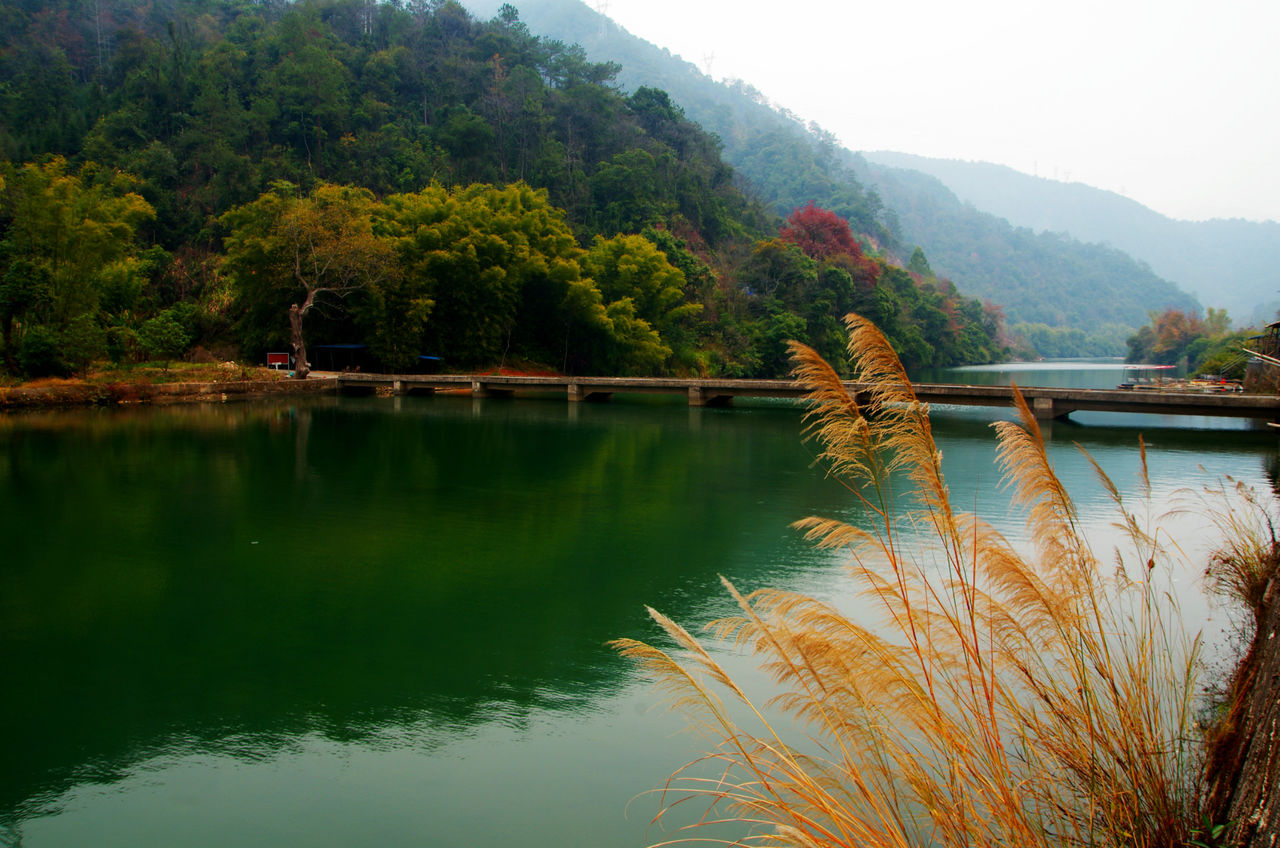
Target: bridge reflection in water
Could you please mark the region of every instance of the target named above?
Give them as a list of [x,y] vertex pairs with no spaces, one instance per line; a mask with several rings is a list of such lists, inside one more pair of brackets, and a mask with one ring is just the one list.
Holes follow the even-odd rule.
[[[735,397],[800,398],[805,392],[792,380],[578,377],[555,377],[500,375],[390,375],[353,373],[331,376],[341,392],[389,390],[396,394],[427,393],[438,391],[468,392],[475,397],[509,396],[519,393],[564,393],[570,402],[609,399],[614,393],[684,394],[691,406],[730,404]],[[1280,419],[1280,396],[1232,392],[1089,389],[1026,386],[1019,388],[1038,419],[1063,418],[1075,411],[1090,411],[1261,419],[1269,421]],[[1006,386],[915,383],[913,388],[919,400],[925,403],[999,407],[1012,406],[1012,391]],[[856,396],[867,397],[868,385],[851,382],[846,384]]]

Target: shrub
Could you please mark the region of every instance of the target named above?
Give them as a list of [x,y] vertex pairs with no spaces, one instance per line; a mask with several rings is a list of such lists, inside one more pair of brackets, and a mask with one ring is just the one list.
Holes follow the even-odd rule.
[[104,350],[106,334],[92,315],[85,313],[73,319],[62,335],[62,356],[72,369],[81,373],[86,372],[92,363]]
[[150,355],[162,361],[163,369],[167,372],[170,360],[181,355],[185,350],[191,339],[191,335],[170,309],[166,310],[144,323],[138,335],[142,345]]
[[62,341],[59,334],[48,326],[34,326],[26,329],[17,356],[17,362],[20,369],[27,378],[35,378],[55,376],[65,377],[70,375],[70,369],[62,356]]
[[114,365],[119,366],[127,360],[134,361],[141,344],[137,331],[130,327],[121,325],[109,327],[106,333],[106,351],[109,358]]

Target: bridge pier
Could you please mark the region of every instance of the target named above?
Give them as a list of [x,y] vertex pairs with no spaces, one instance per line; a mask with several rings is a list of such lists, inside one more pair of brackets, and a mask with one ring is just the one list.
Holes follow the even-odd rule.
[[514,390],[508,389],[497,389],[487,385],[483,381],[473,380],[471,383],[471,393],[473,397],[478,398],[501,397],[509,397],[514,394]]
[[692,385],[687,389],[688,402],[690,407],[717,406],[726,406],[731,405],[733,395],[709,392],[700,386]]
[[1031,399],[1031,407],[1035,418],[1040,421],[1049,421],[1057,419],[1065,420],[1071,412],[1075,411],[1075,407],[1052,397],[1036,396]]
[[595,390],[577,383],[571,383],[566,386],[567,392],[567,399],[571,402],[600,401],[609,401],[612,397],[614,392],[601,391]]

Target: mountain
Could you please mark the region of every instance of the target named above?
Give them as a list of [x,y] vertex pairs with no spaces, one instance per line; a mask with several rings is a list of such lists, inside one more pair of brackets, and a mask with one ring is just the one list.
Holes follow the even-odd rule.
[[869,163],[925,173],[937,178],[967,204],[1008,220],[1011,224],[1041,232],[1065,233],[1084,241],[1109,244],[1150,265],[1154,272],[1195,294],[1204,305],[1227,309],[1236,322],[1252,323],[1274,319],[1280,302],[1280,223],[1224,219],[1190,221],[1170,219],[1122,195],[1082,185],[1026,175],[1002,165],[929,158],[900,153],[880,151],[863,154]]
[[[625,88],[654,87],[667,91],[685,114],[721,139],[724,157],[748,182],[750,191],[782,215],[810,201],[847,217],[858,231],[903,263],[916,245],[924,250],[935,273],[953,280],[960,288],[1001,304],[1010,320],[1093,329],[1101,322],[1137,326],[1146,323],[1148,310],[1170,307],[1196,309],[1196,300],[1123,251],[1062,236],[1041,236],[965,204],[934,179],[872,164],[860,155],[839,146],[832,135],[771,103],[746,81],[716,82],[687,61],[632,35],[579,0],[521,0],[519,15],[534,33],[582,44],[591,60],[618,62],[617,82]],[[497,14],[501,0],[468,0],[467,5],[480,16]]]
[[895,211],[901,232],[913,242],[926,246],[933,268],[951,278],[966,292],[1001,303],[1011,321],[1095,330],[1102,325],[1120,323],[1134,328],[1147,323],[1149,310],[1172,308],[1190,311],[1200,308],[1195,299],[1156,274],[1150,267],[1118,249],[1103,244],[1082,242],[1061,234],[1014,226],[1002,217],[980,212],[962,200],[938,179],[920,171],[867,163],[857,174],[877,189],[887,206]]

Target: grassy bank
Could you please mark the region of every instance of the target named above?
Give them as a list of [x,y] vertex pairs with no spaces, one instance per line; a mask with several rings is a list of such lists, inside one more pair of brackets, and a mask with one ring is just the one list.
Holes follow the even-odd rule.
[[46,378],[29,381],[7,380],[0,383],[0,410],[10,410],[64,406],[213,401],[291,393],[311,393],[326,390],[329,381],[318,379],[302,381],[288,379],[287,372],[230,362],[220,363],[173,363],[167,367],[145,364],[122,367],[96,367],[88,369],[83,375],[71,378]]

